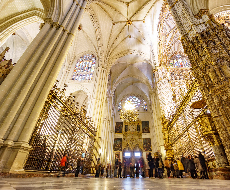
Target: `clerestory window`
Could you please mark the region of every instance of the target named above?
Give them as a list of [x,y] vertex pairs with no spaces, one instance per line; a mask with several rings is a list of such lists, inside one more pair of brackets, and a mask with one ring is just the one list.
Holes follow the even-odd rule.
[[88,81],[92,80],[95,67],[96,63],[96,58],[95,56],[91,54],[88,54],[81,57],[77,60],[72,77],[72,80],[83,81]]

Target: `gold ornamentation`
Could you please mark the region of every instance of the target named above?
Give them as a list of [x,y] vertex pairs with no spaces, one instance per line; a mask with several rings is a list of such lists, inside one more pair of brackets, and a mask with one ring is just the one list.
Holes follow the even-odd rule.
[[[127,131],[126,130],[126,133],[124,129],[123,135],[122,146],[123,150],[126,149],[133,150],[137,148],[141,150],[143,150],[143,145],[142,132],[136,130],[137,125],[141,125],[141,123],[140,121],[130,122],[125,121],[124,124],[124,125],[129,127],[131,129]],[[136,129],[133,129],[134,128]]]
[[127,20],[126,24],[129,25],[133,24],[132,23],[132,21],[131,20]]
[[[213,121],[222,141],[229,163],[230,161],[230,135],[229,131],[230,115],[230,106],[229,108],[230,98],[229,86],[230,70],[229,65],[230,59],[229,55],[230,39],[230,31],[227,27],[223,26],[216,22],[212,16],[207,15],[207,11],[203,11],[196,19],[192,14],[185,0],[181,0],[180,6],[174,6],[171,10],[174,16],[174,18],[182,36],[181,40],[185,52],[188,56],[191,63],[193,75],[197,80],[198,85],[199,83],[199,88],[203,95],[212,116]],[[209,141],[214,142],[213,138],[218,137],[212,135],[212,131],[209,131],[210,129],[207,118],[202,118],[202,114],[198,123],[196,122],[194,126],[196,130],[193,135],[204,133],[199,138],[200,144],[206,141],[205,139]],[[172,135],[180,133],[180,126],[177,126],[178,131],[174,130]],[[175,1],[167,0],[168,4],[172,6]],[[177,147],[178,148],[182,147],[182,144]],[[189,146],[189,143],[183,146]],[[186,21],[182,19],[186,17]]]
[[192,65],[194,76],[197,78],[200,88],[206,99],[207,104],[212,114],[215,125],[223,143],[228,160],[230,161],[230,148],[229,146],[230,142],[228,125],[229,125],[230,110],[229,106],[230,100],[229,86],[230,70],[229,65],[230,59],[229,55],[230,39],[230,30],[223,26],[218,23],[210,16],[210,20],[207,21],[209,26],[206,30],[202,32],[197,34],[192,41],[186,34],[182,38],[182,42],[185,52],[187,53]]
[[120,113],[120,118],[122,121],[131,122],[138,121],[138,117],[139,115],[137,111],[136,109],[135,111],[135,106],[131,101],[127,101],[124,106],[124,110],[121,110]]
[[191,107],[194,109],[201,109],[205,108],[206,104],[205,100],[203,99],[198,101],[197,101],[192,104]]
[[123,110],[125,111],[121,110],[120,113],[120,119],[123,121],[131,122],[136,121],[138,120],[138,116],[139,116],[138,112],[135,110]]
[[43,170],[50,170],[55,171],[59,170],[60,160],[63,154],[67,152],[69,159],[68,161],[69,165],[69,170],[74,170],[78,157],[84,157],[84,167],[86,167],[84,171],[88,173],[86,170],[90,168],[92,164],[92,160],[96,158],[96,154],[99,155],[98,149],[96,148],[100,147],[99,141],[95,141],[96,134],[96,130],[91,120],[86,115],[86,111],[83,105],[80,109],[72,96],[66,97],[65,94],[65,89],[61,90],[55,85],[49,94],[39,118],[31,139],[30,144],[33,148],[29,156],[24,169]]
[[179,0],[175,0],[175,1],[170,7],[171,10],[176,4],[177,2],[178,4]]
[[6,60],[4,59],[6,52],[11,48],[7,47],[6,47],[4,51],[0,54],[0,84],[1,84],[13,68],[12,60]]

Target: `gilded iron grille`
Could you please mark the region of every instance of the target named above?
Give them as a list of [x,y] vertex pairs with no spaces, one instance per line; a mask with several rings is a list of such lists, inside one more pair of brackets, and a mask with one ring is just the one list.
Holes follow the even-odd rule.
[[64,93],[65,89],[61,90],[55,85],[49,94],[42,111],[41,110],[40,116],[33,133],[30,142],[32,149],[29,154],[27,161],[25,165],[25,170],[59,171],[60,167],[60,160],[66,152],[68,156],[67,172],[74,172],[77,163],[77,159],[81,158],[84,168],[84,173],[89,173],[93,165],[94,150],[94,146],[96,131],[90,119],[91,118],[86,117],[86,111],[84,107],[79,108],[73,97],[65,97]]

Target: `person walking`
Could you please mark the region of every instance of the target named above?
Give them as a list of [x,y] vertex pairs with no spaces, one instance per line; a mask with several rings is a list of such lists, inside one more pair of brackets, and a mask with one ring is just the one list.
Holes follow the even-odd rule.
[[132,156],[130,164],[130,177],[133,178],[135,177],[134,169],[135,165],[135,160]]
[[196,169],[195,165],[194,160],[191,156],[188,156],[188,171],[190,172],[191,176],[193,179],[197,178]]
[[67,154],[65,153],[61,160],[60,167],[60,172],[58,176],[59,178],[61,173],[63,170],[63,178],[65,176],[67,164]]
[[143,171],[144,165],[144,160],[142,155],[141,158],[139,159],[140,173],[140,174],[143,178],[143,174],[144,170]]
[[80,156],[77,160],[77,167],[75,173],[75,177],[78,177],[80,170],[81,160]]
[[172,173],[173,177],[174,177],[174,172],[175,174],[174,169],[173,163],[174,165],[173,159],[171,159],[170,164],[170,169]]
[[198,156],[199,158],[199,160],[203,170],[201,173],[202,178],[205,179],[209,179],[208,175],[207,170],[206,162],[204,157],[201,153],[201,151]]
[[96,173],[95,178],[99,178],[100,172],[100,164],[98,163],[95,167]]
[[147,157],[149,168],[149,178],[153,177],[153,172],[154,164],[154,160],[151,155],[151,153],[149,153]]
[[125,158],[123,164],[124,169],[123,178],[127,178],[127,162]]
[[100,168],[101,172],[101,176],[102,178],[104,174],[104,170],[105,166],[103,165],[101,165],[101,170]]
[[162,179],[163,179],[163,177],[164,165],[162,160],[160,156],[159,160],[158,171],[158,177]]
[[117,172],[119,163],[118,159],[116,159],[114,169],[114,177],[117,178]]
[[136,165],[136,178],[139,178],[139,171],[140,167],[139,166],[139,162],[137,160]]
[[106,171],[106,178],[110,177],[109,176],[109,164],[107,164]]
[[179,175],[182,179],[183,177],[183,175],[184,167],[180,160],[178,159],[180,158],[177,158],[177,162],[179,170]]
[[195,157],[194,161],[196,168],[197,172],[199,172],[199,178],[202,178],[202,175],[203,169],[200,162],[199,158],[196,156]]
[[168,159],[166,158],[165,157],[164,165],[167,171],[167,176],[169,179],[170,175],[170,164]]
[[155,178],[159,177],[158,176],[158,172],[159,162],[159,157],[157,156],[155,156],[154,159],[155,173]]
[[185,157],[184,156],[182,153],[181,163],[182,163],[184,168],[184,172],[187,173],[188,171],[187,172],[188,168],[187,170],[188,166],[188,159],[189,158]]
[[174,170],[173,177],[179,178],[179,168],[176,160],[174,160],[174,165],[173,163]]
[[119,162],[118,171],[118,178],[122,178],[121,174],[122,172],[122,164],[120,158],[119,160],[118,164]]

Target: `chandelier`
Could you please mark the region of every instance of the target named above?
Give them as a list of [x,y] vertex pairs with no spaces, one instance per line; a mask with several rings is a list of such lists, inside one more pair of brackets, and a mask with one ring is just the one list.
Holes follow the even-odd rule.
[[138,120],[139,113],[138,115],[137,109],[136,111],[135,109],[135,105],[133,104],[129,101],[128,101],[125,103],[124,110],[122,110],[121,109],[120,118],[122,121],[133,122]]

